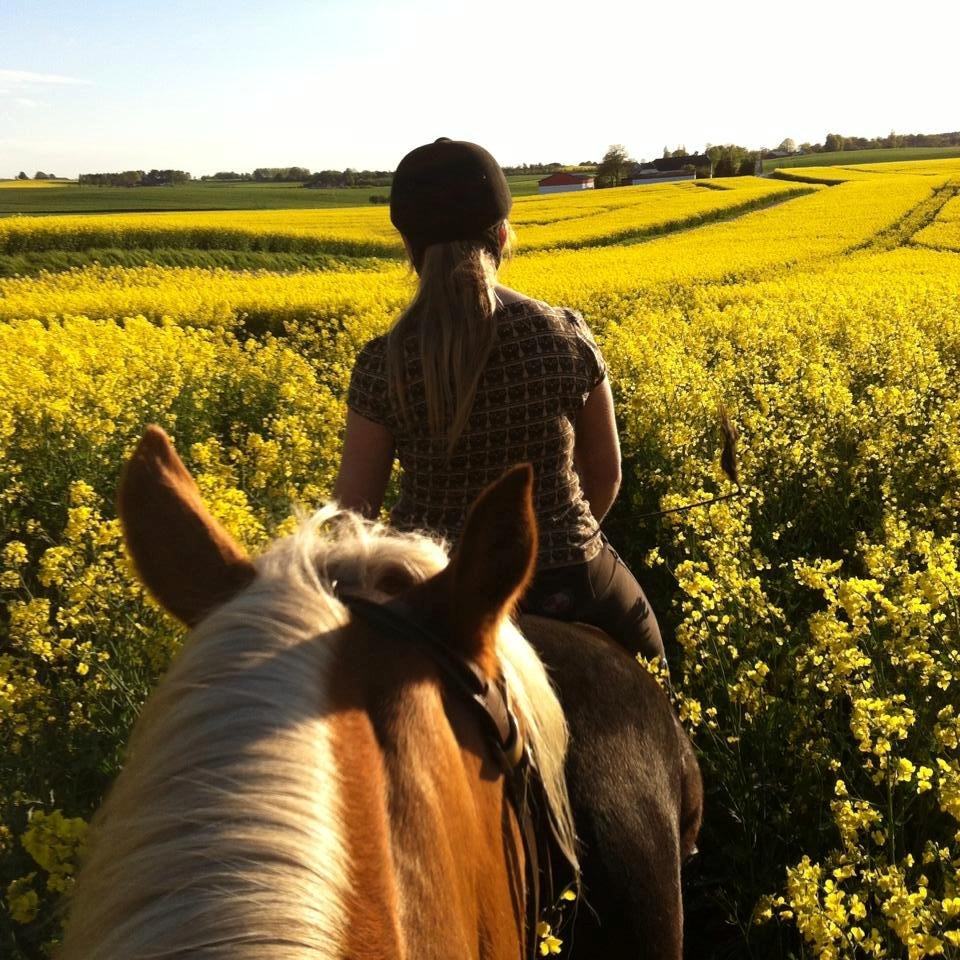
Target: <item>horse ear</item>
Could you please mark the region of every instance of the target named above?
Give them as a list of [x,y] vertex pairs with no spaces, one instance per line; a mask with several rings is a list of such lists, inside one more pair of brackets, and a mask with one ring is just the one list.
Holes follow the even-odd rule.
[[128,551],[143,583],[163,607],[188,626],[193,626],[214,608],[230,599],[255,578],[255,568],[243,549],[209,512],[192,477],[177,454],[168,436],[159,426],[150,425],[124,469],[118,492],[118,509]]
[[454,641],[465,645],[464,654],[487,666],[491,665],[497,631],[504,617],[508,615],[532,578],[537,557],[537,529],[532,497],[533,469],[528,463],[513,468],[483,491],[470,510],[461,536],[445,574],[447,585],[448,617]]

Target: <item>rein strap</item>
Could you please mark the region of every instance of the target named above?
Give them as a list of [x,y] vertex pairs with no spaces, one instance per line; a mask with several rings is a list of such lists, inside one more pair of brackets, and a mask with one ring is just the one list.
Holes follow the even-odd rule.
[[523,760],[525,748],[516,719],[509,707],[505,695],[495,683],[491,683],[478,666],[451,653],[447,645],[420,624],[408,618],[404,610],[396,604],[386,605],[359,596],[340,596],[341,601],[356,615],[392,634],[400,636],[425,653],[440,667],[446,679],[467,699],[479,707],[479,715],[512,769]]

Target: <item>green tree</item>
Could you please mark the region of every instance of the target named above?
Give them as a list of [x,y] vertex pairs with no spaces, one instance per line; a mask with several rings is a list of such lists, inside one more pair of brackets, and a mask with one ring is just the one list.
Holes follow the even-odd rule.
[[597,168],[597,179],[606,185],[613,186],[619,185],[625,170],[631,162],[626,147],[621,144],[614,144],[609,147]]

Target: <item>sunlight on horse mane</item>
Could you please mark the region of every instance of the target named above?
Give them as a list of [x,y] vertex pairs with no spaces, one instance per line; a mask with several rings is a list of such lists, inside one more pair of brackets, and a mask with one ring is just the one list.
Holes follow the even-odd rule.
[[[146,705],[135,727],[124,767],[95,819],[90,852],[76,885],[60,960],[118,960],[122,958],[224,957],[268,960],[339,957],[350,881],[331,725],[325,709],[329,676],[350,615],[332,592],[333,585],[370,593],[420,583],[447,565],[445,546],[422,535],[399,533],[330,504],[302,520],[297,532],[279,541],[255,561],[257,576],[250,586],[198,624]],[[573,850],[573,826],[563,773],[568,734],[563,714],[539,658],[513,624],[503,623],[496,647],[510,694],[543,779],[559,833]]]

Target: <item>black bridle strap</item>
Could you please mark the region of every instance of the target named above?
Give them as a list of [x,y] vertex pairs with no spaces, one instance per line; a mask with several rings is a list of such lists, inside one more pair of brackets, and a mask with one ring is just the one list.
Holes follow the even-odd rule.
[[[538,954],[538,927],[541,899],[541,879],[546,881],[553,903],[553,889],[549,847],[550,838],[557,842],[556,833],[539,777],[531,775],[534,770],[514,716],[507,702],[506,691],[490,680],[476,664],[452,653],[449,646],[418,621],[397,600],[381,604],[367,598],[339,592],[338,597],[351,612],[388,633],[403,638],[437,665],[448,683],[472,703],[490,741],[493,752],[504,773],[508,797],[516,815],[524,848],[527,878],[527,930],[525,956],[534,959]],[[550,837],[536,830],[536,823],[547,820]]]
[[457,689],[466,699],[476,705],[487,732],[492,737],[511,767],[520,762],[524,748],[517,723],[499,686],[489,680],[479,666],[452,653],[448,645],[415,620],[397,601],[381,604],[367,598],[346,594],[338,597],[353,613],[362,616],[366,621],[408,641],[440,667],[445,679]]

